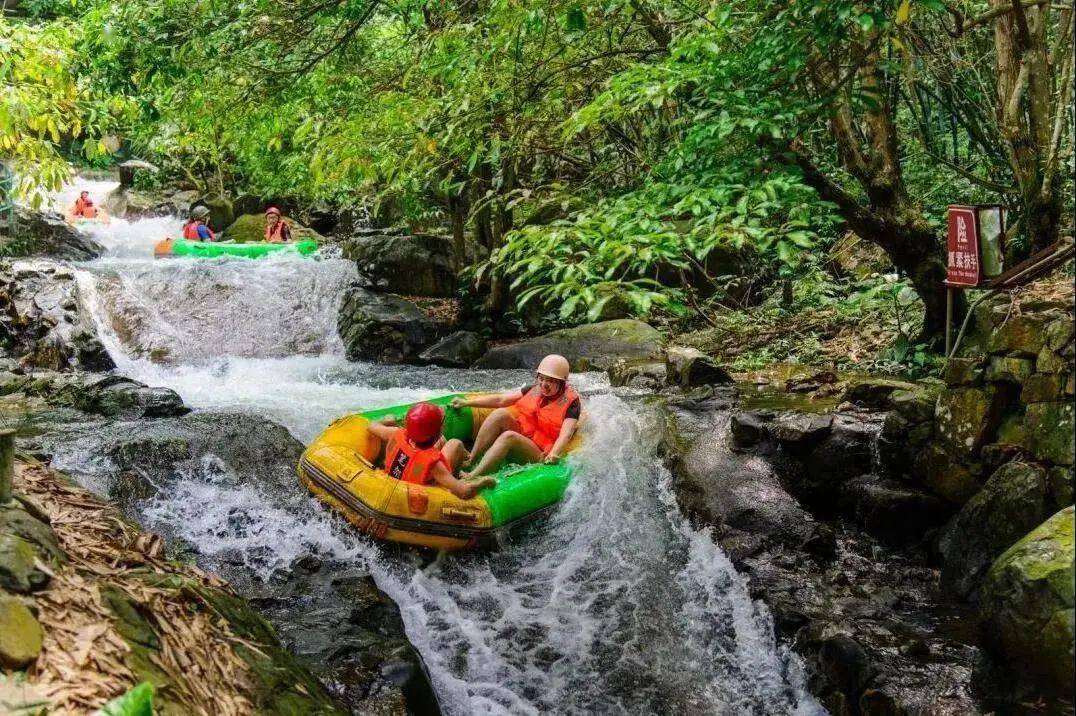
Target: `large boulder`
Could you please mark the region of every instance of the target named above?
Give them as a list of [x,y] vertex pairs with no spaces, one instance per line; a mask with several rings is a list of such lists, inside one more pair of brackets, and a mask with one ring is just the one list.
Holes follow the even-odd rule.
[[400,236],[396,235],[368,235],[352,237],[343,244],[343,256],[354,261],[358,269],[362,285],[373,290],[408,295],[432,297],[450,297],[456,295],[460,283],[454,259],[452,241],[447,237],[428,235]]
[[[244,214],[237,217],[223,232],[223,239],[240,243],[251,243],[264,241],[266,222],[264,214]],[[291,228],[293,240],[312,239],[320,242],[324,240],[318,233],[298,223],[291,218],[285,216],[283,219]]]
[[155,174],[159,172],[159,168],[148,162],[141,160],[128,160],[119,164],[117,168],[120,182],[120,187],[133,189],[136,175],[142,172],[147,172]]
[[670,346],[666,353],[666,379],[669,384],[684,388],[690,388],[706,385],[734,383],[733,378],[725,368],[719,365],[710,357],[695,348],[676,346]]
[[104,254],[104,248],[89,236],[67,223],[60,213],[37,211],[17,206],[15,211],[17,232],[11,236],[0,236],[0,256],[17,257],[42,257],[80,261],[92,260]]
[[120,185],[108,194],[102,203],[103,207],[113,216],[134,219],[161,216],[188,216],[190,209],[202,198],[202,193],[194,189],[137,190]]
[[663,354],[663,339],[656,329],[638,320],[620,319],[554,331],[545,335],[516,343],[494,347],[476,363],[476,367],[502,369],[534,369],[545,355],[555,353],[566,356],[576,371],[607,370],[620,360],[632,361],[658,360]]
[[962,597],[967,597],[975,593],[991,564],[1001,553],[1038,524],[1049,514],[1052,506],[1046,471],[1036,465],[1013,462],[1002,466],[987,481],[979,492],[967,502],[947,528],[938,546],[944,560],[941,575],[943,586]]
[[419,362],[450,368],[468,368],[485,353],[488,348],[488,343],[481,335],[468,331],[456,331],[429,347],[419,355]]
[[7,669],[23,669],[35,662],[41,651],[44,635],[42,628],[28,607],[17,598],[5,595],[0,591],[0,667]]
[[374,293],[360,286],[351,286],[345,294],[338,319],[338,330],[344,343],[347,357],[351,360],[373,360],[386,363],[404,363],[414,361],[424,349],[435,341],[439,332],[439,326],[414,304],[398,296]]
[[709,406],[674,402],[667,406],[663,450],[673,475],[674,490],[681,508],[696,521],[716,527],[718,536],[735,558],[747,543],[799,548],[822,539],[823,528],[797,502],[785,489],[771,464],[754,456],[740,454],[732,450],[731,419],[726,409],[711,410]]
[[847,482],[841,488],[841,500],[849,509],[861,527],[887,545],[894,547],[903,547],[921,542],[931,530],[943,524],[951,513],[952,508],[940,498],[904,483],[871,475],[863,475]]
[[1070,506],[1055,514],[1008,549],[991,566],[981,592],[980,607],[985,639],[1000,666],[1020,679],[1064,698],[1072,698],[1073,688],[1075,631],[1074,626],[1074,559],[1074,509]]
[[0,355],[9,355],[27,366],[58,370],[73,369],[110,370],[114,364],[97,335],[93,319],[81,308],[79,289],[74,273],[65,266],[46,261],[21,261],[8,265],[0,263]]
[[112,417],[145,418],[178,416],[191,412],[174,390],[161,387],[152,387],[118,375],[90,373],[61,373],[50,370],[17,374],[0,371],[0,395],[19,393],[41,399],[52,407],[76,409],[90,414]]

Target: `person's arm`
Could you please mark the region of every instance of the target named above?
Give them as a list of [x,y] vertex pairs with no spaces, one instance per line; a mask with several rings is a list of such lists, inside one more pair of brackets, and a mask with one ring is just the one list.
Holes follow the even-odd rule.
[[566,418],[563,423],[557,439],[546,455],[545,462],[553,462],[559,459],[563,451],[567,446],[573,437],[577,429],[578,423],[578,419]]
[[507,407],[513,405],[523,398],[523,394],[521,390],[516,390],[510,392],[491,395],[481,396],[469,399],[457,398],[453,400],[451,404],[453,408],[470,407],[483,407],[492,408]]
[[433,469],[432,476],[436,484],[450,491],[453,495],[462,500],[468,500],[474,497],[483,488],[496,486],[496,482],[494,478],[486,476],[472,480],[461,480],[454,477],[447,467],[441,463],[437,463]]
[[207,225],[203,224],[199,224],[197,230],[199,240],[202,241],[213,240],[213,235],[210,229]]
[[369,433],[382,440],[387,442],[399,428],[395,426],[395,419],[391,416],[387,416],[378,421],[372,421],[368,423],[367,429]]

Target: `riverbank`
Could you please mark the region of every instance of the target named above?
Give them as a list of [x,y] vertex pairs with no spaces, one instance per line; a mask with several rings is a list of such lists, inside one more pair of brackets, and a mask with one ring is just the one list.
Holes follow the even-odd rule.
[[310,672],[283,648],[273,628],[224,581],[195,567],[167,559],[161,537],[138,529],[111,506],[37,460],[20,455],[14,474],[15,501],[0,508],[0,583],[1,659],[9,682],[25,680],[27,701],[53,713],[93,711],[146,680],[155,686],[155,709],[161,714],[344,713],[341,707]]

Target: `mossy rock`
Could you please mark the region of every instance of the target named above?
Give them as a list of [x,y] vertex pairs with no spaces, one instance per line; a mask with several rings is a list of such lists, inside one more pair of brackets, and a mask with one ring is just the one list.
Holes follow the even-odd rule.
[[981,592],[980,609],[987,644],[999,664],[1021,680],[1062,697],[1070,698],[1073,692],[1075,622],[1074,575],[1074,508],[1070,506],[1056,513],[1003,553],[990,568]]
[[620,319],[564,329],[513,344],[494,347],[475,364],[476,368],[515,368],[533,370],[544,356],[551,353],[563,354],[571,362],[573,371],[606,370],[619,361],[654,361],[663,358],[664,340],[656,329],[638,320]]
[[[266,222],[264,214],[245,214],[236,218],[223,233],[223,239],[240,243],[251,243],[264,241]],[[324,240],[321,235],[285,216],[284,220],[291,228],[293,241],[305,239],[313,239],[319,242]]]
[[1001,419],[1007,400],[1005,392],[996,386],[985,386],[981,388],[961,388],[945,391],[938,400],[935,413],[937,433],[950,451],[957,455],[973,458],[977,455],[979,448],[992,437]]
[[44,636],[42,628],[28,607],[17,598],[0,594],[0,667],[11,669],[22,669],[34,663],[40,653]]
[[996,557],[1053,512],[1046,470],[1036,465],[1011,461],[999,468],[961,510],[945,531],[939,546],[944,560],[941,575],[943,586],[962,597],[967,597],[977,591],[983,576]]
[[0,533],[0,589],[5,589],[12,592],[25,594],[43,588],[49,582],[49,575],[36,567],[37,552],[29,542],[17,536]]
[[1030,357],[1035,356],[1046,345],[1048,317],[1038,314],[1030,313],[1010,318],[993,334],[987,349],[992,353],[1013,353]]
[[921,484],[935,494],[955,505],[963,505],[977,492],[980,486],[975,477],[966,466],[938,443],[932,443],[919,452],[915,459],[914,472]]
[[1056,402],[1033,403],[1027,407],[1025,423],[1029,448],[1037,459],[1060,465],[1072,466],[1076,457],[1074,445],[1074,436],[1076,436],[1076,411],[1072,402]]

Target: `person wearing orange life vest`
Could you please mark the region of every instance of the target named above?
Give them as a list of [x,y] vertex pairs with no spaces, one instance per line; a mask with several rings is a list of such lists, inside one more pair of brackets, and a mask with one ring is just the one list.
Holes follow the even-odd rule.
[[454,477],[453,472],[468,454],[460,440],[444,440],[442,434],[444,412],[440,407],[427,403],[418,403],[410,407],[406,415],[403,428],[394,427],[395,419],[390,417],[368,424],[368,431],[386,443],[385,471],[392,477],[413,484],[435,484],[447,489],[460,499],[471,499],[483,488],[496,486],[496,481],[489,477],[472,480],[461,480]]
[[269,243],[287,243],[291,241],[291,231],[289,226],[283,219],[280,210],[275,207],[270,207],[265,211],[266,224],[264,240]]
[[82,191],[79,198],[75,202],[72,212],[72,216],[91,219],[96,218],[99,213],[88,191]]
[[[535,383],[512,392],[466,400],[457,398],[452,404],[456,408],[468,406],[497,408],[486,419],[479,430],[471,455],[482,456],[478,464],[469,472],[462,472],[460,477],[476,477],[495,470],[507,459],[522,463],[557,462],[576,432],[581,414],[581,399],[568,383],[570,368],[568,360],[561,355],[548,355],[539,363]],[[464,466],[469,466],[473,456]]]
[[215,234],[205,223],[210,213],[209,209],[203,205],[195,206],[191,211],[189,221],[183,226],[182,233],[182,237],[187,240],[194,241],[211,241],[215,240]]

